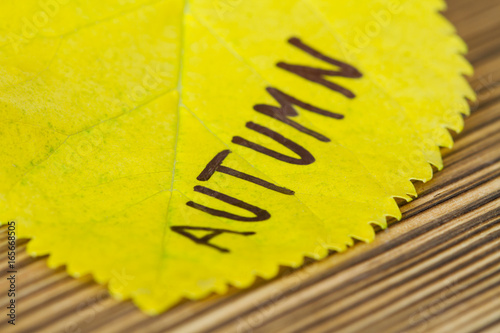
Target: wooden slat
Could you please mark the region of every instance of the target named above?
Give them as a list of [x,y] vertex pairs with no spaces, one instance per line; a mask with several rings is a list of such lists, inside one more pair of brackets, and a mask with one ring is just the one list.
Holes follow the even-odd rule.
[[[452,0],[445,15],[457,26],[457,30],[471,48],[467,57],[475,67],[475,75],[469,81],[478,94],[478,102],[472,105],[472,114],[466,119],[464,131],[455,137],[456,143],[453,149],[443,149],[445,169],[435,174],[434,179],[427,184],[415,183],[420,197],[401,206],[404,218],[401,222],[391,221],[390,229],[378,232],[375,242],[369,244],[359,243],[342,255],[334,254],[319,262],[311,260],[301,269],[282,268],[278,277],[270,281],[257,280],[249,290],[231,289],[225,296],[213,295],[202,301],[185,301],[157,317],[149,317],[142,313],[129,301],[114,300],[102,285],[95,284],[89,276],[74,279],[68,276],[63,267],[53,270],[46,268],[46,257],[30,258],[25,251],[27,240],[18,241],[18,324],[14,331],[3,319],[0,323],[0,332],[203,332],[500,332],[500,33],[500,3],[496,0]],[[6,227],[0,229],[0,253],[7,253]],[[1,260],[0,267],[2,289],[6,276],[6,260]],[[0,307],[5,308],[6,299],[3,293],[0,297]]]

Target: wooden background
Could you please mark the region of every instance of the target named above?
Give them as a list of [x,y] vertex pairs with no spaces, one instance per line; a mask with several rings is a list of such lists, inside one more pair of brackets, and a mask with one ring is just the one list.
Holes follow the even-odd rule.
[[[62,268],[51,270],[46,267],[46,258],[30,258],[24,250],[27,240],[18,240],[18,325],[14,328],[6,325],[6,228],[0,228],[0,264],[1,286],[0,305],[2,309],[0,332],[188,332],[360,332],[500,332],[500,64],[500,0],[450,0],[446,15],[457,27],[458,32],[470,46],[468,57],[477,72],[470,81],[480,100],[472,106],[472,114],[466,121],[465,130],[457,136],[454,150],[443,149],[445,168],[428,184],[418,184],[419,199],[401,206],[405,219],[378,233],[375,243],[359,244],[343,255],[333,254],[321,262],[313,262],[298,270],[283,268],[279,277],[271,281],[259,281],[249,290],[232,289],[226,296],[214,295],[203,301],[186,301],[160,316],[152,318],[141,313],[130,301],[120,302],[111,298],[104,287],[93,282],[89,276],[78,279],[70,278]],[[126,276],[116,277],[126,280]]]

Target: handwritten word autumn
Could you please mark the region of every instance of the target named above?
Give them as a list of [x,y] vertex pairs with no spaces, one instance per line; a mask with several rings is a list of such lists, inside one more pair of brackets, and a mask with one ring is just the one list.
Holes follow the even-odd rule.
[[[312,56],[338,68],[334,70],[330,70],[280,62],[276,66],[307,80],[323,86],[350,99],[356,97],[353,92],[325,78],[330,77],[361,78],[362,74],[353,66],[325,55],[304,43],[298,38],[289,38],[288,43]],[[284,123],[303,133],[309,135],[322,142],[328,142],[331,140],[322,134],[310,129],[291,119],[299,114],[293,106],[337,120],[344,119],[343,115],[319,108],[313,105],[289,95],[274,87],[269,87],[265,90],[273,97],[278,105],[257,104],[252,107],[255,111]],[[243,146],[286,163],[301,165],[308,165],[315,162],[315,158],[307,149],[291,139],[285,137],[272,129],[253,122],[246,122],[246,127],[279,143],[295,154],[295,156],[286,155],[255,143],[239,136],[233,136],[232,143]],[[190,201],[185,204],[211,215],[243,222],[258,222],[268,220],[272,215],[266,210],[204,186],[195,186],[194,191],[217,199],[231,205],[247,210],[252,216],[243,216],[212,208]],[[223,162],[232,151],[223,149],[206,166],[196,179],[207,183],[215,172],[220,172],[286,195],[294,195],[294,191],[271,183],[259,178],[225,166]],[[190,239],[196,243],[211,247],[222,252],[229,252],[229,250],[209,242],[215,237],[224,233],[229,233],[247,236],[255,234],[254,232],[240,232],[231,230],[189,226],[172,226],[171,230]],[[197,237],[188,230],[200,230],[208,232],[204,237]]]

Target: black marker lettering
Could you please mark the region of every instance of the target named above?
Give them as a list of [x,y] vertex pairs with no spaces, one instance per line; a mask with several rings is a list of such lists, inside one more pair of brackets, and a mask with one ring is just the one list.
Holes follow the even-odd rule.
[[300,158],[296,158],[285,155],[269,149],[240,137],[238,136],[233,137],[232,142],[252,149],[256,151],[274,158],[287,163],[301,165],[307,165],[313,163],[315,160],[311,153],[301,146],[291,140],[284,137],[280,134],[260,125],[251,122],[247,122],[246,127],[269,137],[281,144],[300,156]]
[[330,139],[321,134],[309,129],[290,119],[287,117],[293,117],[298,115],[298,113],[293,106],[295,105],[312,112],[332,118],[341,119],[345,116],[322,109],[301,101],[291,96],[284,93],[278,89],[269,87],[265,90],[280,104],[280,107],[263,104],[254,105],[254,110],[261,113],[269,116],[291,126],[296,129],[317,139],[324,142],[329,142]]
[[192,201],[185,203],[189,206],[215,216],[226,218],[239,221],[248,222],[257,222],[267,220],[272,216],[268,212],[255,206],[249,204],[237,199],[216,191],[210,189],[202,186],[195,186],[194,189],[197,192],[205,194],[232,205],[246,210],[254,214],[256,217],[249,217],[241,216],[215,209],[210,208],[196,203]]
[[[219,235],[223,233],[239,234],[245,236],[254,235],[256,232],[240,232],[224,229],[219,229],[199,227],[183,226],[172,226],[171,229],[173,231],[188,238],[194,242],[198,244],[205,245],[213,248],[221,252],[225,253],[230,252],[229,250],[210,243],[210,240]],[[191,233],[186,230],[196,230],[209,231],[210,233],[200,238],[197,237]]]
[[287,188],[277,186],[262,179],[257,177],[252,176],[247,174],[225,166],[221,165],[224,160],[231,152],[230,150],[224,150],[216,155],[207,165],[197,178],[200,181],[208,181],[215,172],[221,172],[253,183],[262,186],[266,188],[283,194],[292,195],[295,193]]
[[[351,78],[359,78],[363,75],[353,66],[325,55],[305,44],[298,38],[293,37],[288,40],[290,44],[312,56],[339,68],[338,70],[329,70],[299,65],[294,65],[283,62],[276,63],[278,67],[312,82],[320,84],[349,98],[355,98],[355,93],[324,78],[328,76]],[[267,87],[267,91],[277,102],[279,106],[260,104],[254,105],[254,110],[284,123],[323,142],[330,142],[329,138],[290,119],[298,115],[296,107],[328,117],[336,119],[343,119],[343,115],[328,111],[309,104],[289,95],[274,87]],[[293,141],[270,129],[252,122],[247,122],[246,127],[264,135],[279,143],[297,155],[299,157],[292,157],[267,148],[238,136],[233,137],[232,142],[287,163],[299,165],[309,165],[316,161],[314,156],[306,149]],[[253,217],[242,216],[204,206],[191,201],[185,203],[190,207],[200,210],[214,216],[245,222],[255,222],[268,220],[271,216],[268,211],[221,193],[202,186],[195,186],[194,191],[207,195],[229,204],[246,210],[254,215]],[[293,196],[293,191],[273,184],[262,179],[222,165],[223,161],[232,152],[223,149],[206,166],[197,178],[200,181],[208,181],[216,171],[236,177],[277,192]],[[229,252],[229,250],[210,243],[213,238],[224,233],[236,234],[246,236],[255,234],[255,232],[239,232],[231,230],[184,226],[172,226],[171,230],[192,240],[193,242],[211,247],[221,252]],[[188,230],[199,230],[208,232],[204,237],[198,237]]]
[[324,55],[318,51],[305,44],[298,38],[295,37],[288,40],[289,43],[300,49],[314,57],[340,68],[340,70],[328,70],[298,65],[293,65],[283,62],[279,62],[277,66],[290,72],[300,76],[308,80],[322,85],[330,89],[340,93],[349,98],[354,98],[355,94],[349,90],[325,79],[324,76],[335,76],[351,78],[359,78],[363,76],[356,68],[346,63],[334,59]]

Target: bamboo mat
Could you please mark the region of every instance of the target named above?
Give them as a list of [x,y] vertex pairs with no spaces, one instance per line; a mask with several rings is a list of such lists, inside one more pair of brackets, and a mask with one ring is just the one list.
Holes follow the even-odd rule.
[[[24,250],[28,240],[18,240],[17,267],[18,273],[17,326],[6,325],[6,227],[0,229],[0,266],[1,284],[0,305],[3,310],[0,332],[317,332],[500,332],[500,27],[500,0],[450,0],[446,15],[457,27],[458,32],[471,48],[468,57],[477,71],[470,81],[480,100],[472,106],[472,115],[466,119],[465,130],[457,136],[454,150],[443,149],[445,170],[437,173],[431,182],[417,185],[419,198],[401,206],[405,218],[399,224],[394,221],[388,230],[380,231],[372,244],[359,243],[344,254],[333,254],[321,262],[312,262],[300,269],[294,270],[283,267],[279,277],[271,281],[258,280],[250,290],[233,289],[225,296],[214,295],[202,301],[185,301],[162,315],[150,317],[143,314],[129,301],[120,302],[111,298],[104,287],[97,284],[88,276],[77,279],[69,277],[62,268],[51,270],[46,267],[46,257],[30,258]],[[127,275],[115,277],[126,281]]]

